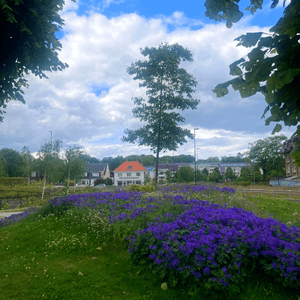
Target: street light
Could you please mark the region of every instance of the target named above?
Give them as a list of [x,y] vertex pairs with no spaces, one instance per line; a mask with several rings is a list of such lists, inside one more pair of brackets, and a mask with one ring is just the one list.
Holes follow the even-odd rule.
[[195,177],[195,186],[196,184],[196,140],[195,131],[200,129],[198,128],[194,128],[194,153],[195,167],[195,175],[194,173]]
[[51,133],[51,155],[52,153],[52,131],[48,131]]

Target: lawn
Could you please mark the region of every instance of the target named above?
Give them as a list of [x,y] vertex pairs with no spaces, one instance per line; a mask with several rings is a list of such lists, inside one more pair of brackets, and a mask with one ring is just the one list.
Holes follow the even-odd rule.
[[184,299],[285,299],[300,299],[300,226],[299,222],[300,204],[266,197],[245,199],[232,189],[201,186],[187,186],[167,187],[152,193],[122,191],[93,193],[80,195],[71,195],[50,201],[49,204],[39,209],[28,211],[21,215],[0,221],[0,258],[0,299]]

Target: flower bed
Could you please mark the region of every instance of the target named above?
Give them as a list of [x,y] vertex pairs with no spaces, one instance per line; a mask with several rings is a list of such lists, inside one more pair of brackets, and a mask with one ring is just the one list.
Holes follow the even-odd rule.
[[[229,288],[237,291],[244,278],[253,270],[264,272],[285,286],[300,288],[300,228],[286,225],[271,218],[260,218],[253,213],[240,208],[217,204],[205,200],[210,199],[212,193],[218,193],[218,199],[235,193],[233,189],[199,185],[161,188],[159,193],[130,192],[122,191],[74,195],[50,200],[48,206],[43,209],[43,215],[52,214],[61,215],[73,207],[78,207],[83,209],[92,208],[98,211],[102,217],[107,217],[115,235],[127,237],[130,255],[134,262],[144,266],[174,285],[180,282],[202,284],[208,289],[225,290]],[[197,199],[192,198],[197,193]]]

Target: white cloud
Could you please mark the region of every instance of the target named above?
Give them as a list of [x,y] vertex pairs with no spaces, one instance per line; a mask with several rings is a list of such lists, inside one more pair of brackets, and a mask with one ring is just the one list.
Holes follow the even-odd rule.
[[[146,46],[157,47],[161,42],[178,43],[193,52],[194,62],[182,65],[197,78],[198,86],[194,96],[202,101],[197,110],[184,112],[188,128],[201,127],[201,132],[197,133],[197,142],[201,149],[206,149],[208,157],[243,151],[249,142],[266,134],[272,128],[264,128],[263,122],[254,110],[262,112],[265,105],[260,96],[247,100],[241,99],[238,94],[233,92],[224,99],[217,99],[211,91],[216,85],[229,79],[228,65],[247,53],[247,49],[236,47],[233,39],[247,31],[262,30],[256,27],[247,28],[245,24],[229,30],[223,24],[205,25],[200,29],[194,30],[180,26],[192,23],[182,13],[176,12],[169,18],[146,19],[136,14],[128,14],[109,19],[101,14],[93,12],[87,15],[76,15],[76,5],[67,0],[68,8],[64,13],[66,35],[61,40],[63,48],[59,55],[61,61],[68,63],[70,67],[62,72],[47,73],[49,80],[41,80],[33,76],[29,76],[30,87],[25,94],[26,104],[9,103],[0,135],[0,148],[6,147],[20,149],[26,144],[33,151],[37,151],[40,146],[49,140],[49,130],[53,131],[53,139],[61,139],[66,144],[82,144],[91,155],[98,157],[150,153],[148,148],[125,144],[120,141],[125,128],[137,128],[140,124],[139,120],[133,119],[131,111],[133,107],[132,97],[145,95],[145,91],[139,88],[137,83],[126,73],[126,69],[137,59],[143,59],[139,49]],[[190,141],[177,152],[193,154]],[[179,28],[169,33],[166,22],[176,24]]]

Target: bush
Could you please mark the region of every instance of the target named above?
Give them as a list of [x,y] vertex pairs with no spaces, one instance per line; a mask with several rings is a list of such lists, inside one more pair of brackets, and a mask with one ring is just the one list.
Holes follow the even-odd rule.
[[153,192],[155,189],[155,187],[151,185],[140,185],[132,184],[128,187],[127,191],[131,191],[146,192]]
[[100,185],[101,184],[105,184],[105,181],[101,178],[99,178],[94,181],[94,186]]
[[2,180],[1,181],[0,185],[9,186],[21,185],[22,186],[26,184],[27,183],[23,177],[4,177],[0,179]]

